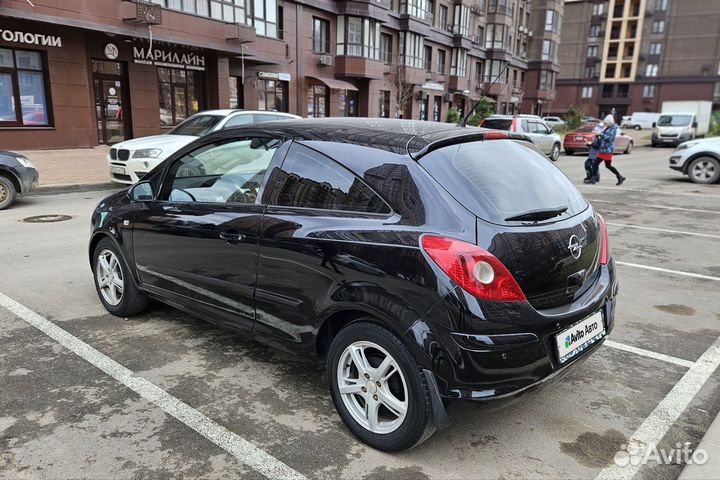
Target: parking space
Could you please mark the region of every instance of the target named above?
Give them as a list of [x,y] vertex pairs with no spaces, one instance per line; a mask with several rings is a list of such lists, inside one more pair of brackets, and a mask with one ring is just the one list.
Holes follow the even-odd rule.
[[[396,455],[377,452],[356,441],[341,423],[329,398],[324,370],[162,305],[155,305],[141,316],[121,320],[106,314],[95,294],[86,251],[90,211],[106,191],[25,198],[17,207],[0,214],[0,427],[0,477],[25,478],[50,477],[120,478],[155,477],[259,478],[276,476],[318,478],[632,478],[635,467],[617,468],[612,459],[630,439],[653,441],[670,448],[678,442],[697,444],[720,409],[720,339],[720,254],[720,185],[695,186],[667,168],[668,150],[638,147],[631,155],[619,157],[616,165],[629,180],[619,188],[605,170],[600,185],[583,186],[582,156],[562,156],[558,163],[608,221],[621,289],[615,328],[605,346],[560,381],[495,412],[474,403],[450,404],[451,425],[417,448]],[[639,466],[637,478],[677,478],[681,465]],[[73,218],[59,223],[23,224],[25,216],[67,214]],[[36,325],[50,325],[44,333]]]

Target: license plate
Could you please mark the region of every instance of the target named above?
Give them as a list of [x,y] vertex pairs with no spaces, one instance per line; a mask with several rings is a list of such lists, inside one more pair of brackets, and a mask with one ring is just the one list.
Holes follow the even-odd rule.
[[125,167],[117,166],[111,166],[110,168],[110,172],[112,173],[121,174],[125,174]]
[[582,136],[576,136],[575,139],[577,141],[583,141],[584,139],[584,137]]
[[606,332],[601,312],[599,311],[569,328],[557,334],[555,338],[558,351],[559,362],[564,363],[604,337]]

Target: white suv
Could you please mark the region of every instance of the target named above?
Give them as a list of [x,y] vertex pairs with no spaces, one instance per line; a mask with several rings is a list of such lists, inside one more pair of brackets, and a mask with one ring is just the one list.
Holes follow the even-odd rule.
[[208,110],[191,116],[165,134],[145,137],[129,140],[113,145],[108,154],[107,159],[109,164],[111,179],[115,182],[126,184],[134,184],[147,173],[169,156],[198,138],[211,132],[226,128],[269,121],[298,119],[302,117],[287,113],[268,111],[257,111],[224,109],[226,110]]
[[509,115],[493,115],[483,120],[480,126],[484,128],[509,131],[521,133],[527,135],[539,150],[540,150],[554,162],[559,158],[562,140],[560,136],[556,133],[538,116],[525,114],[519,114],[515,116]]

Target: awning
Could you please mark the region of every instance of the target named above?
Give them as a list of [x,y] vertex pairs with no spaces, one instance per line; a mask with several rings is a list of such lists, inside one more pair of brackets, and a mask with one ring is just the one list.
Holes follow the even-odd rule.
[[320,82],[332,89],[338,89],[345,90],[358,91],[358,88],[352,84],[348,82],[340,80],[329,78],[309,76],[306,78],[310,78]]

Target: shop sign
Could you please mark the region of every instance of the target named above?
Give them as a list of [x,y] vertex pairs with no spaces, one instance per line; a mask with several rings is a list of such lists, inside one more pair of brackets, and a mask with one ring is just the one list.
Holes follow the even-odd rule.
[[282,81],[290,81],[292,76],[288,73],[265,72],[258,72],[258,77],[265,79],[270,79]]
[[117,59],[119,55],[119,51],[117,46],[113,43],[109,43],[105,45],[104,50],[105,57],[111,60],[113,60]]
[[22,32],[18,31],[4,30],[0,30],[0,38],[5,41],[32,45],[56,47],[62,47],[61,37],[57,36]]
[[163,67],[186,68],[192,70],[205,70],[205,56],[192,53],[180,53],[159,49],[154,49],[150,50],[145,48],[133,47],[133,57],[135,63],[153,65]]
[[425,90],[443,91],[446,89],[445,88],[442,84],[434,82],[426,82],[419,87]]

